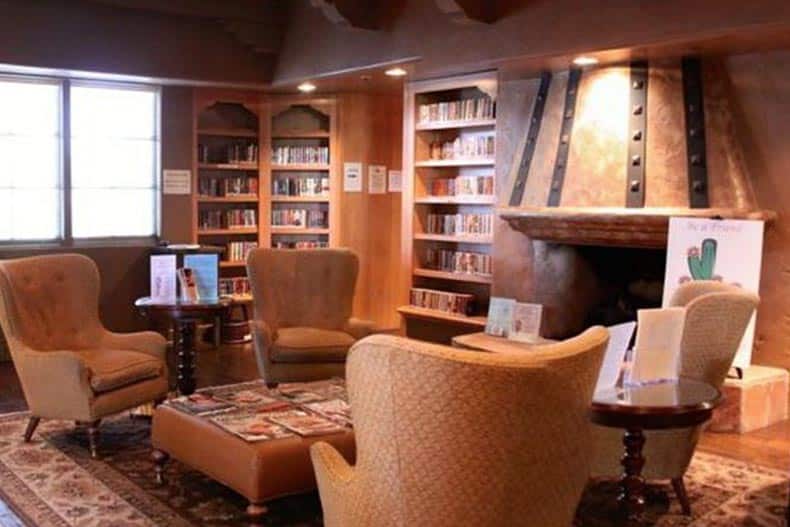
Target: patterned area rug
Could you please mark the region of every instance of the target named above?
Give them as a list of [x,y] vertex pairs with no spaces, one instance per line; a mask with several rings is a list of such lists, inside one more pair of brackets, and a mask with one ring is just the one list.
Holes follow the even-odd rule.
[[[190,526],[222,527],[247,525],[244,515],[245,500],[226,488],[176,462],[168,463],[167,485],[161,487],[154,484],[152,463],[149,459],[149,423],[120,417],[102,425],[101,461],[88,457],[86,433],[65,422],[42,422],[33,442],[25,444],[20,440],[27,420],[24,414],[0,415],[0,495],[27,525],[46,527],[95,527]],[[693,518],[683,517],[669,487],[651,487],[645,525],[709,527],[782,526],[788,481],[783,472],[698,452],[687,476],[687,485],[694,512]],[[291,526],[312,527],[321,525],[321,511],[317,493],[272,501],[264,525],[271,527]],[[585,527],[609,527],[614,525],[612,503],[617,487],[607,481],[589,486],[580,506],[578,525]]]

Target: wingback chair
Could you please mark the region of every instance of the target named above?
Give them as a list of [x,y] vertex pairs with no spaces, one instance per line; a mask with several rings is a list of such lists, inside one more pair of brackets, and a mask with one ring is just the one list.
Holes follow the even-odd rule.
[[569,527],[587,480],[592,449],[588,411],[608,336],[606,329],[597,326],[566,342],[537,347],[532,353],[507,354],[467,351],[392,336],[374,335],[354,345],[348,360],[347,383],[353,415],[357,450],[356,466],[350,466],[332,446],[319,441],[311,449],[326,526],[407,527],[433,526],[476,527],[520,526]]
[[[759,302],[759,297],[738,287],[715,281],[693,281],[682,285],[676,291],[670,301],[671,306],[686,308],[685,320],[681,344],[680,375],[707,382],[718,388],[722,386],[739,346],[744,333]],[[646,460],[642,475],[649,480],[671,480],[674,489],[684,514],[691,515],[691,510],[683,478],[693,456],[702,427],[698,426],[683,429],[647,431],[643,454]],[[623,452],[622,432],[616,429],[594,426],[595,452],[592,474],[597,477],[619,477],[622,467],[618,464]]]
[[168,390],[167,371],[165,360],[166,340],[159,334],[152,332],[120,334],[107,331],[100,321],[98,309],[100,279],[98,269],[91,259],[74,253],[0,261],[0,321],[31,415],[24,437],[29,442],[41,418],[70,420],[87,424],[91,456],[97,457],[98,424],[103,417],[153,401],[164,398]]
[[269,384],[284,382],[309,381],[344,375],[346,356],[350,348],[357,340],[370,334],[374,327],[372,322],[351,318],[352,307],[359,264],[357,256],[348,249],[290,250],[257,249],[248,254],[247,266],[254,302],[254,319],[251,324],[257,361],[261,377]]

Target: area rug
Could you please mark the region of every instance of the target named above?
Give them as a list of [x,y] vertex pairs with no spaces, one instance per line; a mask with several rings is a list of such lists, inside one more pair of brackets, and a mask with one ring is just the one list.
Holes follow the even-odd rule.
[[[168,463],[167,484],[159,487],[154,481],[149,442],[150,425],[146,421],[118,418],[102,424],[101,460],[92,460],[88,453],[85,431],[76,429],[72,423],[43,421],[32,442],[27,445],[20,440],[28,417],[24,414],[0,415],[0,496],[26,525],[46,527],[121,527],[180,526],[223,527],[247,525],[244,513],[245,500],[225,487],[176,462]],[[707,527],[777,527],[782,525],[787,493],[787,475],[779,471],[709,454],[697,453],[686,480],[694,514],[691,518],[683,517],[670,489],[661,486],[651,487],[645,525]],[[313,527],[321,525],[321,509],[317,493],[279,499],[271,503],[263,525],[271,527]],[[577,525],[584,527],[613,527],[612,504],[617,488],[610,482],[601,482],[589,486],[579,508]]]

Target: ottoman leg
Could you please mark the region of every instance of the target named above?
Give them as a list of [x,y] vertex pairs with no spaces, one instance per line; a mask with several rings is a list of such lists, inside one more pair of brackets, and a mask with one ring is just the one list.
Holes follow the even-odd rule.
[[256,526],[262,525],[262,520],[265,515],[268,511],[267,507],[261,503],[250,502],[246,509],[246,513],[251,525]]
[[168,461],[170,457],[167,453],[160,450],[154,449],[152,452],[151,457],[154,463],[155,467],[155,477],[157,485],[163,485],[165,482],[164,474],[165,470],[165,466]]

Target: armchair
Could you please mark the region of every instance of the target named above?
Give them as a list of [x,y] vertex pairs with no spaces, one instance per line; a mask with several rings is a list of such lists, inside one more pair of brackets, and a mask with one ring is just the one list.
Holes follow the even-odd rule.
[[71,420],[88,425],[91,455],[97,458],[98,424],[103,417],[149,402],[165,398],[168,388],[166,360],[166,340],[154,331],[125,334],[109,332],[101,323],[98,312],[99,274],[95,263],[84,255],[62,254],[0,261],[0,327],[4,333],[31,415],[24,439],[29,442],[41,418]]
[[261,376],[269,384],[284,382],[309,381],[344,375],[346,355],[353,343],[375,331],[373,322],[350,318],[359,264],[357,256],[347,249],[292,250],[258,249],[251,252],[246,263],[254,301],[254,318],[251,325],[257,362]]
[[[681,344],[680,375],[705,381],[720,389],[726,377],[747,326],[759,302],[759,297],[734,286],[715,281],[694,281],[685,284],[677,289],[670,301],[671,306],[686,307],[685,322]],[[683,478],[692,458],[703,426],[697,426],[683,429],[646,431],[643,455],[646,460],[643,471],[644,478],[652,480],[670,480],[684,514],[690,515],[691,511]],[[622,431],[595,425],[594,430],[595,451],[592,473],[593,477],[618,477],[623,469],[619,464],[623,449]]]
[[350,466],[332,446],[322,441],[312,446],[311,453],[327,527],[353,526],[382,527],[451,525],[461,527],[528,526],[557,527],[570,525],[589,474],[589,462],[592,452],[589,407],[608,336],[607,330],[597,326],[568,341],[536,347],[534,351],[518,355],[467,351],[392,336],[378,335],[366,338],[353,346],[348,359],[347,383],[353,413],[357,452],[356,465]]

